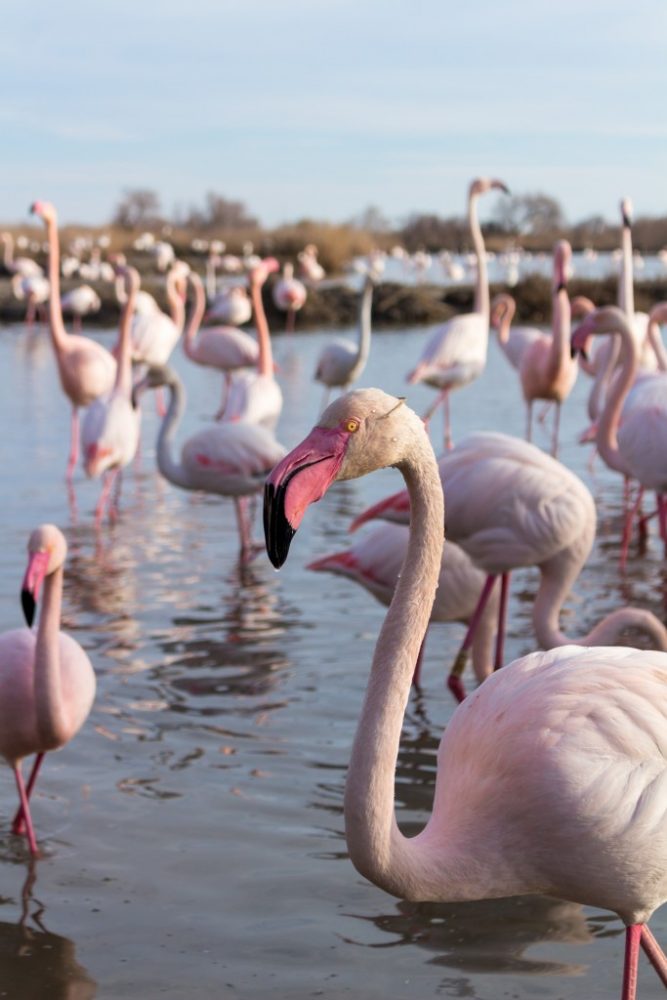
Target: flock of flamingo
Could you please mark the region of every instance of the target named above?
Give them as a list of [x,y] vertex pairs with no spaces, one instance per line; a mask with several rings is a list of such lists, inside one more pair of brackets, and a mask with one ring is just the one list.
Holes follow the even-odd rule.
[[[312,246],[301,255],[302,282],[274,259],[247,258],[249,295],[241,285],[222,294],[177,259],[165,262],[168,315],[140,287],[139,274],[119,255],[111,262],[123,311],[114,352],[64,326],[57,213],[51,204],[37,201],[31,209],[45,224],[48,241],[48,326],[62,388],[73,409],[67,479],[81,459],[86,475],[103,480],[95,520],[118,516],[118,478],[137,452],[141,429],[141,401],[147,389],[167,389],[156,448],[159,472],[175,486],[234,498],[242,562],[255,557],[249,499],[264,488],[264,528],[268,558],[279,568],[309,505],[321,498],[332,484],[394,465],[403,475],[406,488],[363,512],[350,527],[380,521],[359,543],[311,562],[311,570],[339,574],[361,584],[389,608],[377,642],[348,772],[344,808],[348,853],[359,871],[383,889],[407,900],[460,901],[538,892],[614,911],[627,926],[622,1000],[635,1000],[639,950],[643,950],[667,988],[667,959],[646,924],[667,897],[667,630],[653,613],[639,608],[618,608],[581,637],[568,637],[559,627],[562,608],[592,549],[596,531],[596,504],[587,486],[558,460],[559,413],[581,368],[592,376],[588,435],[605,463],[624,477],[627,510],[621,546],[624,561],[636,518],[644,535],[651,515],[641,513],[645,491],[656,492],[659,535],[667,552],[667,362],[659,331],[667,306],[659,302],[648,316],[633,310],[631,205],[622,201],[622,264],[617,307],[568,298],[570,245],[560,240],[553,252],[552,332],[512,325],[515,303],[506,293],[490,302],[484,242],[477,216],[477,200],[490,190],[508,190],[500,180],[475,179],[469,189],[468,216],[477,269],[473,310],[437,328],[406,377],[437,389],[435,401],[423,418],[380,389],[348,389],[361,377],[370,351],[372,291],[382,277],[382,254],[371,255],[361,279],[357,341],[335,340],[323,349],[313,376],[329,391],[342,390],[304,441],[288,453],[275,434],[283,403],[261,291],[271,277],[275,302],[286,311],[289,332],[307,293],[307,282],[324,276]],[[30,535],[21,599],[28,626],[0,635],[0,751],[14,772],[20,802],[11,829],[39,854],[29,803],[43,755],[71,740],[90,712],[95,692],[95,673],[83,648],[58,629],[67,543],[59,528],[44,524]],[[459,705],[441,741],[432,814],[421,834],[407,839],[395,821],[394,782],[403,719],[430,621],[465,621],[468,629],[448,680]],[[491,327],[516,374],[527,409],[527,440],[492,431],[470,434],[453,446],[449,394],[476,379],[484,369]],[[183,385],[168,360],[181,336],[188,359],[222,372],[222,397],[214,417],[174,453],[174,439],[186,404]],[[532,614],[537,652],[503,666],[510,573],[528,565],[540,570]],[[554,405],[551,455],[530,443],[533,402]],[[444,407],[444,450],[437,460],[429,436],[429,423],[440,404]],[[642,633],[651,651],[616,644],[628,628]],[[479,686],[467,698],[462,677],[470,653]],[[20,764],[32,753],[36,758],[26,783]],[[39,595],[43,603],[36,632],[31,627]],[[253,317],[257,337],[237,328]]]

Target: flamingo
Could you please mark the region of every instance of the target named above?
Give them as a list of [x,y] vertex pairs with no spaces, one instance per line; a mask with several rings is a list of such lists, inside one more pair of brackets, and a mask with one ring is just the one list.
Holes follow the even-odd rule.
[[[29,562],[22,586],[21,599],[28,627],[5,632],[0,635],[0,752],[14,772],[20,804],[12,825],[14,835],[25,832],[32,856],[39,854],[29,806],[29,800],[45,753],[62,747],[78,732],[89,714],[95,694],[95,675],[88,656],[75,640],[59,630],[64,567],[67,551],[66,540],[58,527],[45,523],[31,533],[28,543]],[[36,634],[30,629],[42,584],[44,585],[42,609]],[[24,784],[21,767],[23,758],[37,754],[28,782]]]
[[234,498],[240,538],[240,559],[244,564],[251,559],[256,550],[252,542],[247,498],[261,490],[267,474],[286,451],[266,427],[247,422],[215,422],[191,436],[182,444],[180,462],[172,454],[171,445],[185,408],[186,400],[184,387],[177,374],[167,366],[149,368],[145,376],[135,387],[133,395],[136,402],[145,389],[166,385],[170,396],[167,412],[161,425],[157,442],[157,462],[160,473],[172,484],[186,490],[205,492]]
[[231,326],[201,328],[205,305],[204,289],[200,276],[190,271],[189,282],[194,292],[196,305],[191,318],[186,327],[183,344],[185,353],[190,360],[200,365],[219,369],[224,374],[225,383],[221,405],[214,419],[221,419],[224,414],[231,381],[231,372],[257,365],[259,357],[259,349],[257,341],[244,331]]
[[348,340],[338,338],[325,345],[317,360],[314,378],[325,386],[323,406],[325,407],[332,387],[344,390],[360,377],[365,368],[370,353],[372,300],[374,287],[379,282],[380,272],[372,259],[369,265],[365,265],[365,275],[362,282],[359,304],[357,342],[354,344]]
[[[501,576],[501,596],[495,660],[496,669],[503,663],[504,622],[511,570],[536,565],[541,575],[532,615],[536,639],[544,649],[571,644],[592,645],[614,644],[628,627],[642,630],[657,648],[667,650],[667,629],[647,610],[626,607],[612,612],[580,639],[571,639],[558,627],[561,609],[593,546],[596,528],[596,507],[590,491],[574,473],[530,443],[498,432],[478,432],[465,437],[453,450],[445,453],[438,462],[442,485],[448,499],[446,531],[488,576],[478,604],[480,615],[497,575]],[[369,508],[353,522],[352,529],[377,516],[405,523],[410,519],[410,497],[405,490]],[[448,679],[449,688],[460,701],[466,696],[461,679],[478,619],[474,616]]]
[[11,285],[14,296],[20,301],[27,300],[27,306],[25,322],[29,330],[33,325],[37,315],[42,323],[46,321],[44,305],[48,300],[50,292],[50,287],[48,279],[42,275],[34,275],[24,276],[17,272],[11,280]]
[[[114,270],[115,292],[116,298],[121,307],[125,304],[127,297],[125,286],[124,270],[127,265],[126,255],[122,253],[117,253],[110,256]],[[160,308],[155,298],[144,290],[140,289],[137,294],[134,313],[135,317],[160,313]]]
[[325,271],[318,259],[318,247],[314,244],[310,243],[305,246],[303,250],[297,256],[301,273],[304,278],[311,284],[316,284],[323,280],[326,275]]
[[572,253],[570,245],[566,240],[559,240],[554,249],[554,282],[552,298],[552,335],[541,333],[534,337],[525,336],[525,347],[521,354],[518,367],[523,393],[527,406],[526,440],[531,441],[532,432],[532,404],[535,399],[555,401],[556,407],[551,446],[551,455],[557,455],[560,411],[561,404],[573,388],[577,373],[577,365],[570,355],[570,306],[567,290],[568,268]]
[[84,284],[73,289],[61,298],[61,307],[64,312],[69,312],[74,315],[75,323],[75,329],[80,333],[82,317],[99,311],[101,307],[101,301],[99,295],[90,285]]
[[269,328],[262,300],[262,288],[270,273],[279,270],[279,263],[273,258],[267,258],[251,269],[249,276],[250,289],[259,345],[257,371],[240,371],[234,374],[230,382],[223,417],[224,421],[240,421],[262,425],[270,430],[274,430],[281,412],[283,403],[282,391],[274,376],[274,367]]
[[[363,539],[346,550],[326,555],[310,563],[306,568],[314,571],[327,572],[347,578],[363,587],[385,606],[390,604],[407,550],[409,533],[408,526],[386,522],[378,526]],[[483,572],[476,568],[468,556],[455,542],[447,541],[446,556],[443,555],[437,593],[430,617],[430,622],[446,622],[457,621],[469,623],[475,611],[485,580]],[[495,589],[485,608],[474,636],[472,648],[472,664],[477,679],[480,683],[493,671],[492,647],[498,610],[498,596]],[[422,644],[413,680],[417,686],[420,681],[420,668],[423,650]]]
[[304,306],[307,296],[307,292],[303,283],[294,277],[294,266],[290,263],[285,263],[283,269],[282,276],[273,286],[272,294],[274,303],[279,310],[287,312],[286,333],[293,333],[295,324],[295,314]]
[[438,468],[421,419],[398,400],[378,390],[361,390],[334,401],[305,440],[276,465],[265,487],[265,533],[269,559],[279,568],[308,505],[322,497],[333,481],[355,478],[386,466],[397,466],[407,483],[414,512],[403,570],[377,643],[348,769],[344,803],[346,841],[351,861],[362,875],[390,894],[413,901],[464,901],[535,892],[615,911],[627,926],[622,1000],[635,1000],[638,953],[641,945],[667,987],[667,959],[646,925],[652,913],[667,900],[667,744],[667,656],[663,653],[611,647],[595,649],[568,647],[529,654],[489,677],[455,712],[441,740],[433,808],[424,830],[412,839],[401,833],[395,816],[394,789],[401,732],[414,664],[427,627],[440,572],[444,508]]
[[141,313],[133,317],[131,331],[131,359],[133,363],[154,366],[166,364],[182,332],[185,312],[182,290],[183,283],[189,271],[189,267],[180,261],[176,261],[167,274],[166,283],[166,294],[170,312],[168,315],[160,310]]
[[[597,427],[596,441],[597,449],[603,460],[610,468],[638,481],[639,487],[635,504],[626,514],[620,564],[625,565],[633,520],[638,510],[646,488],[657,492],[660,533],[667,554],[667,430],[667,372],[644,373],[635,381],[638,362],[638,347],[632,326],[626,315],[618,307],[604,307],[591,312],[571,336],[574,350],[585,350],[589,337],[594,334],[619,335],[621,371],[611,383]],[[659,308],[653,315],[661,315]]]
[[39,216],[46,224],[49,247],[48,275],[51,289],[49,301],[49,318],[50,332],[62,388],[72,404],[71,441],[66,477],[70,481],[78,458],[79,424],[78,408],[87,406],[95,399],[112,390],[116,376],[116,362],[110,353],[101,345],[86,337],[67,333],[63,320],[60,297],[59,248],[56,210],[52,204],[39,200],[32,205],[31,212]]
[[449,415],[449,391],[467,385],[481,374],[486,364],[490,311],[486,255],[482,232],[477,218],[477,201],[480,195],[494,189],[509,193],[503,181],[483,178],[473,180],[469,188],[468,203],[468,220],[477,262],[477,274],[473,312],[457,316],[435,330],[426,345],[417,364],[407,377],[409,383],[423,382],[440,390],[435,402],[424,418],[428,420],[442,401],[445,405],[445,447],[451,447],[451,433]]
[[[132,392],[131,327],[134,303],[139,286],[139,273],[130,267],[126,271],[126,284],[127,298],[121,315],[115,384],[110,393],[93,401],[85,413],[82,429],[82,446],[84,470],[89,478],[104,476],[102,491],[96,509],[96,523],[100,522],[114,482],[118,483],[122,468],[131,462],[137,452],[140,430],[140,409],[133,403]],[[110,509],[110,514],[115,508],[115,504]]]
[[19,275],[24,278],[31,277],[40,277],[44,275],[43,268],[30,258],[22,257],[14,258],[13,254],[14,246],[14,239],[11,233],[7,232],[1,232],[0,239],[4,244],[3,265],[8,273],[14,275]]
[[252,308],[245,286],[235,285],[225,289],[214,297],[203,321],[217,320],[235,327],[242,325],[250,320],[252,315]]

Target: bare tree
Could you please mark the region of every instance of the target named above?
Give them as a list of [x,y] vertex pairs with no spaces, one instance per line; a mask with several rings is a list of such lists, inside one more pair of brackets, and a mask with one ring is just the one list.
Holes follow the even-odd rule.
[[149,189],[125,189],[123,196],[116,207],[113,218],[113,223],[127,229],[156,226],[162,222],[160,200],[156,192]]
[[558,201],[550,196],[540,192],[515,196],[499,201],[493,218],[505,232],[526,235],[536,235],[561,230],[566,225],[564,214]]

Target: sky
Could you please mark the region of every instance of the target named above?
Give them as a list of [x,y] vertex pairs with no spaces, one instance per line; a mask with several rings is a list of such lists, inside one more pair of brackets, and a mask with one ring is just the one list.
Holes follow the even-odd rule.
[[632,196],[636,215],[667,215],[667,4],[662,0],[392,0],[128,0],[99,2],[35,0],[5,6],[0,41],[0,221],[28,222],[27,206],[38,197],[55,202],[62,221],[100,224],[109,220],[125,189],[148,188],[157,191],[165,212],[200,204],[209,190],[242,203],[267,226],[308,218],[340,223],[375,205],[396,225],[415,212],[462,216],[469,179],[483,175],[499,177],[518,195],[543,191],[559,201],[570,223],[595,214],[616,221],[620,197]]

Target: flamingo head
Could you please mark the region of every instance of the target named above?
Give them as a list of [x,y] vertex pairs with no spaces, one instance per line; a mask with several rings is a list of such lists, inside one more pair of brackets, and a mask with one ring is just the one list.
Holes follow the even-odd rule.
[[67,552],[67,544],[64,536],[58,528],[51,524],[43,524],[31,533],[28,543],[28,564],[21,588],[21,602],[25,618],[29,628],[33,622],[36,605],[43,582],[46,576],[54,572],[64,564]]
[[264,503],[264,525],[267,551],[272,564],[278,568],[286,561],[292,539],[302,520],[307,506],[321,499],[334,481],[356,478],[383,467],[402,464],[411,454],[410,439],[414,445],[414,433],[426,434],[421,419],[403,404],[404,400],[389,395],[378,389],[355,390],[339,398],[326,409],[318,424],[305,439],[276,465],[266,481]]
[[516,303],[513,297],[505,293],[501,293],[495,296],[491,304],[490,317],[490,326],[498,332],[499,340],[503,344],[509,341],[510,326],[516,310]]
[[56,221],[57,217],[55,207],[50,202],[44,201],[34,201],[30,207],[30,213],[37,215],[42,218],[45,222]]
[[632,332],[624,313],[621,309],[615,306],[605,306],[589,312],[583,321],[572,333],[570,341],[572,358],[579,353],[587,361],[587,349],[589,338],[595,334],[610,333],[616,333],[625,330],[633,344]]
[[115,449],[104,445],[99,442],[92,442],[86,446],[84,456],[84,471],[89,478],[95,478],[100,476],[104,472],[115,464],[117,460],[117,453]]
[[161,365],[159,366],[151,366],[143,377],[134,384],[132,391],[132,404],[135,409],[139,406],[139,401],[142,393],[147,389],[160,387],[164,385],[174,384],[177,380],[175,372],[167,365]]
[[622,224],[624,228],[631,228],[632,224],[633,205],[631,200],[628,196],[621,200],[620,206],[622,219]]
[[257,265],[252,268],[249,273],[249,280],[251,287],[258,287],[264,284],[268,278],[269,274],[274,273],[280,270],[280,265],[276,258],[269,257],[264,259]]
[[555,244],[554,251],[554,281],[556,290],[560,291],[565,289],[570,275],[570,270],[572,255],[572,251],[570,243],[566,240],[560,240]]
[[476,178],[470,183],[469,194],[470,198],[478,196],[488,192],[490,190],[499,190],[509,195],[510,191],[506,184],[502,180],[487,178]]
[[596,308],[594,302],[586,296],[581,295],[579,296],[575,296],[571,301],[571,312],[573,317],[577,318],[585,316]]

